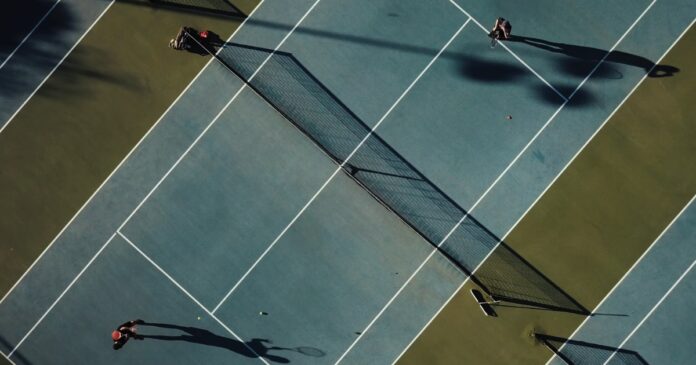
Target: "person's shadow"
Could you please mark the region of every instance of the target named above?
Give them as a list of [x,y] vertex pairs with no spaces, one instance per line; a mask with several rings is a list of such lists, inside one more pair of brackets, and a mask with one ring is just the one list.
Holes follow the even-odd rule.
[[589,66],[593,67],[607,55],[605,62],[621,64],[642,68],[651,77],[667,77],[672,76],[679,71],[679,68],[668,65],[658,65],[646,58],[641,56],[620,51],[611,51],[608,56],[606,50],[590,47],[555,42],[537,38],[516,35],[512,35],[507,41],[512,42],[518,42],[551,52],[562,54],[580,61],[582,65],[574,64],[566,64],[566,70],[571,73],[577,73],[578,69],[585,69],[581,66]]
[[255,338],[247,342],[243,342],[230,338],[220,336],[208,330],[194,327],[189,327],[170,324],[146,322],[139,325],[179,330],[185,334],[177,335],[146,335],[138,333],[137,339],[151,339],[169,341],[181,341],[227,349],[243,356],[251,358],[256,358],[261,357],[274,362],[281,363],[287,363],[291,362],[287,358],[267,353],[271,350],[292,350],[292,349],[273,346],[266,346],[270,341],[266,339],[261,339]]

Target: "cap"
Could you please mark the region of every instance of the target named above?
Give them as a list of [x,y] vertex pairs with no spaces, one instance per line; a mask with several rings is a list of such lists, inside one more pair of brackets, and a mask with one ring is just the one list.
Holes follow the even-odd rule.
[[112,333],[112,337],[113,341],[117,341],[121,339],[122,335],[120,331],[116,330],[115,329]]

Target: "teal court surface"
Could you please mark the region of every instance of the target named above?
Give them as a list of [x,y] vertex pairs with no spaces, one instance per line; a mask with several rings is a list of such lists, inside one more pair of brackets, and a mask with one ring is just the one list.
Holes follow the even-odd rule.
[[[460,287],[511,231],[649,73],[675,71],[658,62],[694,23],[696,4],[686,0],[627,0],[586,2],[534,1],[532,5],[503,1],[418,1],[263,0],[134,148],[0,302],[0,352],[14,364],[68,363],[303,364],[394,364]],[[687,341],[693,338],[695,322],[689,318],[696,277],[693,271],[694,206],[691,202],[598,308],[598,312],[631,314],[627,316],[591,316],[569,340],[547,339],[566,359],[556,356],[550,362],[587,360],[584,344],[602,344],[611,348],[640,349],[640,361],[628,350],[608,351],[606,360],[613,364],[627,358],[655,365],[664,357],[659,334],[674,332],[685,353],[673,363],[686,363],[696,355]],[[108,335],[119,323],[138,318],[146,322],[137,328],[144,340],[130,340],[123,349],[113,352]],[[503,13],[511,19],[514,38],[493,48],[486,34],[494,18]],[[669,275],[656,275],[656,269],[669,266]]]

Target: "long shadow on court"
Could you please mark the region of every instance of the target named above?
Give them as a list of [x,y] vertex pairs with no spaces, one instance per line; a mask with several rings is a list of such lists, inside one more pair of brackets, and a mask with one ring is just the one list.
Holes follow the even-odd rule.
[[[55,49],[69,49],[70,45],[64,38],[62,34],[75,29],[75,19],[68,6],[59,2],[52,11],[31,36],[17,51],[3,68],[0,74],[0,96],[9,98],[17,94],[22,94],[28,92],[28,86],[26,77],[42,70],[47,72],[57,64],[60,58],[56,53]],[[23,19],[8,19],[9,24],[16,24]],[[22,39],[18,39],[10,48],[14,49]],[[22,57],[20,65],[12,59]],[[28,2],[27,7],[36,6],[33,2]],[[0,59],[1,64],[7,59]],[[23,33],[22,37],[27,36]]]
[[[456,267],[467,275],[494,299],[547,309],[588,315],[589,311],[564,291],[449,197],[377,134],[369,134],[372,130],[291,54],[246,45],[226,44],[215,57],[225,66],[243,80],[258,94],[343,168],[344,172],[424,238]],[[262,62],[267,62],[259,72],[255,71]],[[480,263],[487,255],[486,263],[477,269]],[[353,154],[354,149],[362,143],[361,147]],[[461,221],[457,229],[451,230]]]
[[220,336],[208,330],[200,328],[161,323],[152,323],[146,322],[139,325],[142,326],[148,326],[179,331],[184,332],[176,335],[154,335],[138,334],[138,338],[146,340],[179,341],[226,349],[249,358],[263,358],[276,363],[289,363],[290,359],[274,354],[270,354],[271,351],[291,351],[300,353],[307,356],[316,357],[321,357],[326,354],[322,351],[315,348],[306,346],[293,348],[288,347],[270,346],[271,340],[255,338],[245,342],[240,341],[231,338]]
[[638,352],[609,346],[546,335],[537,333],[533,336],[546,346],[559,357],[569,365],[592,364],[603,364],[612,356],[612,363],[617,363],[629,365],[648,365],[648,363]]
[[[560,43],[542,39],[525,36],[514,35],[507,41],[522,43],[547,51],[567,56],[569,58],[563,59],[559,59],[559,66],[567,74],[580,77],[585,77],[596,65],[600,61],[606,56],[603,62],[626,65],[641,68],[647,73],[649,77],[670,77],[679,72],[679,68],[669,65],[659,65],[642,56],[615,50],[609,51],[592,47]],[[594,75],[595,77],[616,78],[620,78],[620,74],[607,69],[602,70],[600,66]]]
[[[565,78],[578,80],[586,77],[592,72],[592,77],[613,80],[623,79],[623,75],[615,65],[625,65],[639,68],[645,71],[649,77],[671,77],[680,71],[676,66],[657,64],[642,56],[616,50],[610,51],[592,47],[567,44],[525,36],[513,35],[510,39],[503,42],[514,42],[527,45],[564,56],[553,58],[557,64],[557,68]],[[474,55],[461,55],[461,63],[460,73],[469,80],[485,83],[494,83],[522,85],[528,85],[540,100],[549,104],[557,105],[561,99],[555,91],[546,85],[541,84],[525,67],[518,63],[510,63]],[[585,87],[576,91],[577,84],[567,85],[554,85],[555,89],[566,98],[573,96],[567,107],[578,107],[585,106],[594,102],[595,98]],[[597,64],[604,59],[598,68]]]
[[197,13],[214,16],[227,19],[234,18],[243,19],[247,16],[231,1],[227,0],[116,0],[119,2],[128,3],[153,8],[161,8],[173,11],[191,13]]

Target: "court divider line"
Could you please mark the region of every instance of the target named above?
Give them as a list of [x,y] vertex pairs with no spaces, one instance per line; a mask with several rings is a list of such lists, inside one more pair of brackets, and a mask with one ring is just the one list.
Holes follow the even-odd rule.
[[[502,42],[498,42],[501,46],[522,64],[538,78],[546,85],[550,88],[559,96],[565,101],[568,101],[569,98],[564,95],[553,86],[547,81],[538,73],[530,66],[519,57]],[[458,4],[453,0],[449,0],[455,7],[467,16],[471,18],[477,26],[483,30],[488,35],[489,31],[471,15],[466,11]]]
[[[629,27],[610,49],[583,80],[567,98],[558,91],[530,67],[509,48],[501,42],[499,42],[502,46],[524,65],[565,100],[566,102],[572,98],[586,81],[594,74],[599,67],[614,50],[618,45],[630,32],[635,26],[655,3],[658,0],[652,0],[652,1]],[[472,16],[461,7],[453,0],[449,0],[450,2],[467,16],[471,17]],[[473,16],[472,18],[477,25],[487,33],[487,29],[480,24]]]
[[171,276],[164,270],[129,239],[124,234],[119,231],[115,232],[149,262],[169,280],[196,304],[202,309],[213,319],[219,324],[230,334],[239,341],[243,343],[245,347],[267,365],[271,365],[266,360],[257,353],[239,336],[220,320],[201,303]]
[[30,31],[14,49],[0,65],[1,70],[5,65],[21,47],[30,37],[43,22],[54,9],[58,4],[62,0],[57,0],[48,10],[43,16]]
[[344,169],[345,164],[349,162],[352,157],[382,123],[391,113],[401,101],[410,91],[420,79],[425,74],[444,51],[466,26],[471,19],[467,19],[460,27],[450,38],[419,74],[402,93],[371,129],[368,133],[322,185],[278,235],[237,282],[220,301],[213,310],[214,314],[220,307],[244,280],[250,273],[284,235],[318,196],[340,171]]
[[[203,72],[208,68],[211,63],[216,62],[212,57],[203,67],[162,114],[158,119],[148,130],[119,163],[71,218],[41,253],[32,263],[22,275],[0,300],[0,306],[4,301],[15,288],[33,268],[36,264],[79,215],[111,178],[137,149],[140,145],[159,124],[174,106],[196,81]],[[265,0],[260,0],[256,7],[232,34],[227,40],[229,43],[234,36],[252,16],[257,9],[261,7]]]
[[47,310],[31,328],[25,335],[17,344],[7,356],[11,357],[16,351],[24,342],[51,311],[69,290],[78,280],[82,275],[91,265],[99,255],[107,246],[113,239],[117,235],[114,232],[110,237],[102,246],[98,251],[83,268],[73,280],[69,284]]
[[[695,194],[684,207],[679,212],[650,245],[632,265],[621,278],[604,297],[595,307],[592,311],[592,313],[597,312],[604,303],[622,283],[655,246],[678,219],[689,207],[693,203],[696,198]],[[591,316],[587,316],[568,338],[567,340],[571,340],[592,317]],[[567,342],[559,346],[558,352],[562,352]],[[553,354],[546,363],[548,365],[557,355]]]
[[15,365],[17,364],[7,356],[4,352],[0,351],[0,354],[2,354],[2,357],[6,359],[10,364]]
[[97,18],[80,37],[60,60],[51,70],[34,90],[24,101],[14,113],[10,117],[3,126],[0,126],[0,134],[7,127],[29,101],[43,85],[52,75],[72,52],[81,42],[83,39],[99,21],[103,16],[110,8],[114,4],[114,0],[112,0],[109,4],[100,14]]
[[[188,153],[207,131],[224,112],[227,108],[245,88],[245,83],[235,94],[225,106],[178,159],[175,163],[150,191],[146,196],[136,207],[125,220],[116,230],[109,239],[80,272],[78,275],[68,286],[41,317],[8,356],[10,356],[33,331],[83,273],[90,264],[100,255],[103,250],[118,232],[126,225],[129,220],[137,211],[178,164]],[[250,80],[257,74],[275,52],[288,38],[292,33],[321,0],[317,0],[309,9],[293,28],[283,39],[274,50],[257,69],[249,79]],[[250,18],[250,14],[245,20]],[[237,29],[238,31],[244,23]],[[232,39],[233,34],[228,40]]]
[[609,362],[615,355],[630,339],[635,333],[654,312],[670,294],[675,288],[684,278],[691,270],[696,264],[696,259],[691,264],[682,274],[670,288],[652,308],[633,330],[612,353],[609,357],[604,363],[604,365],[608,364]]
[[[652,70],[652,67],[624,98],[616,107],[612,112],[583,145],[558,173],[541,193],[537,197],[506,233],[501,239],[501,242],[505,240],[507,236],[521,221],[545,194],[548,190],[570,165],[591,141],[603,128],[606,124],[645,79]],[[449,298],[414,338],[399,356],[393,361],[394,365],[400,358],[439,314],[468,281],[467,277],[452,294]],[[690,24],[683,32],[655,64],[653,68],[664,58],[671,49],[681,38],[691,26]],[[476,268],[473,274],[493,252],[493,249]],[[693,20],[691,24],[693,25]]]
[[[394,295],[378,313],[368,325],[354,341],[353,343],[335,364],[338,364],[359,341],[405,288],[415,276],[438,250],[463,222],[476,208],[483,200],[493,188],[521,157],[555,118],[556,116],[594,73],[612,50],[616,48],[618,45],[656,1],[654,0],[644,11],[634,23],[628,28],[611,49],[597,64],[593,69],[556,111],[552,115],[542,127],[537,132],[527,144],[498,176],[471,207],[468,211],[453,227],[437,246],[426,258]],[[497,248],[501,243],[545,192],[550,186],[549,184],[535,201],[497,243],[474,269],[472,273],[476,272]],[[431,322],[469,279],[468,276],[452,295],[420,331],[397,358],[396,357],[395,363],[428,326]],[[473,20],[476,21],[472,17],[451,0],[453,4]],[[603,125],[595,132],[580,150],[589,142]],[[553,181],[558,178],[559,174]]]

